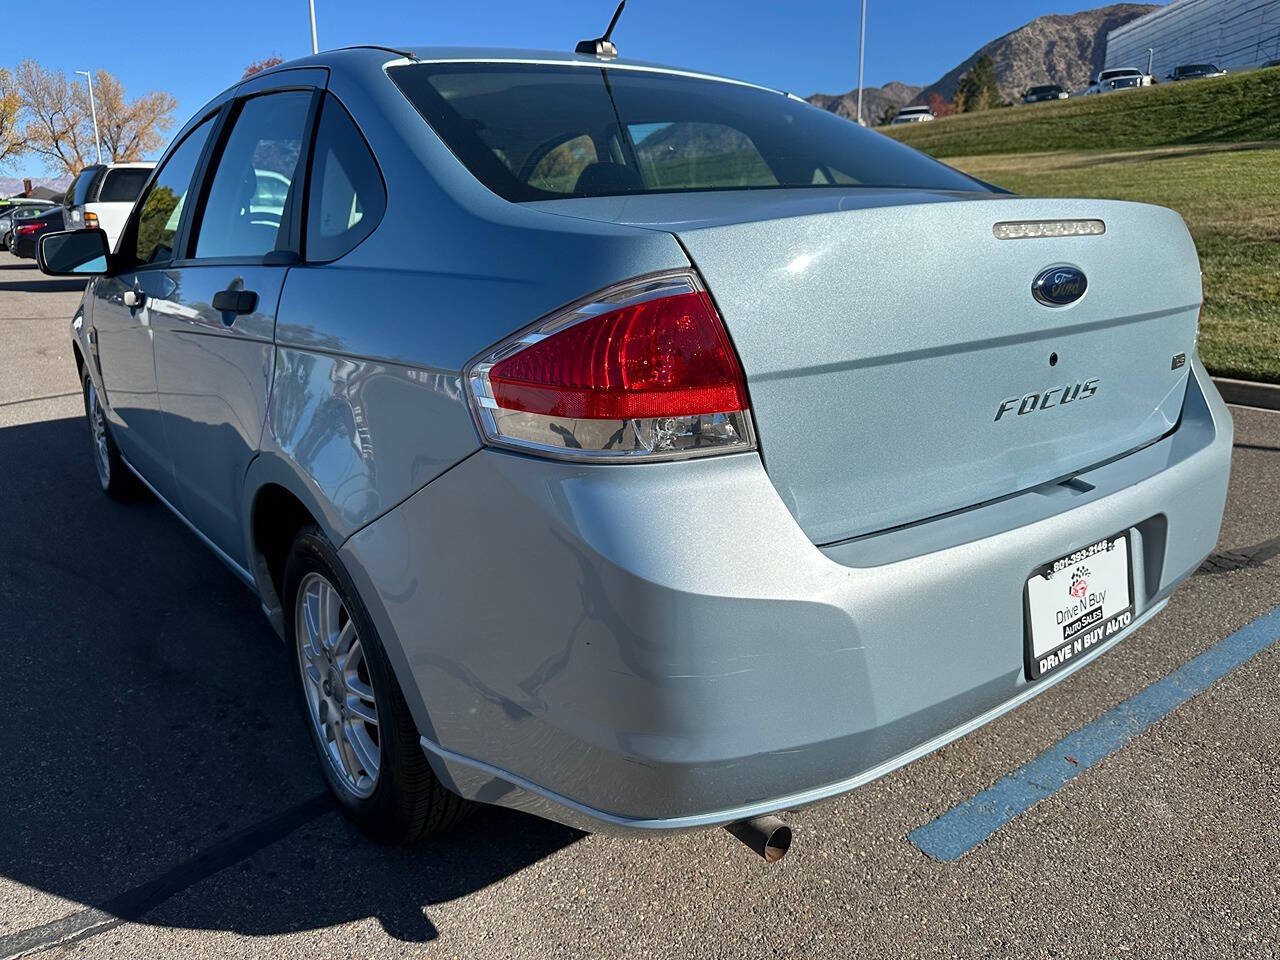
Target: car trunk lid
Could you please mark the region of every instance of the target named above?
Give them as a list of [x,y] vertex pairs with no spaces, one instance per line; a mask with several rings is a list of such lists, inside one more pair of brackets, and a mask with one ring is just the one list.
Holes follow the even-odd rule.
[[[562,200],[540,206],[673,232],[705,279],[743,362],[766,470],[807,536],[821,545],[926,519],[1058,480],[1158,439],[1178,422],[1194,345],[1202,286],[1194,246],[1179,216],[1163,208],[1120,202],[870,191],[861,199],[795,191],[783,196],[716,195],[700,204],[691,196],[627,198],[576,207]],[[1065,306],[1046,306],[1032,297],[1032,283],[1044,270],[1068,264],[1088,277],[1084,296]],[[996,223],[1103,220],[1103,235],[998,239]]]

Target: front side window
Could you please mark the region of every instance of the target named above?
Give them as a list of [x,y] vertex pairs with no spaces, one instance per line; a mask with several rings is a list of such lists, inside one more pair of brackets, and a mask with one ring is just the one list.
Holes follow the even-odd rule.
[[332,95],[326,95],[316,134],[310,181],[306,239],[306,257],[312,261],[332,261],[346,254],[369,235],[382,217],[386,203],[385,188],[375,160],[350,115]]
[[309,91],[289,91],[253,97],[243,103],[218,160],[197,230],[195,258],[260,257],[276,249],[282,227],[284,207],[300,156],[312,95]]
[[167,158],[145,196],[138,204],[133,234],[135,260],[137,265],[166,262],[173,258],[173,243],[182,214],[184,201],[190,189],[194,173],[213,123],[211,116],[197,126]]
[[488,189],[513,202],[573,197],[742,189],[888,187],[986,192],[986,186],[890,139],[783,94],[744,84],[661,72],[602,66],[458,62],[396,66],[388,72],[396,84],[457,157]]

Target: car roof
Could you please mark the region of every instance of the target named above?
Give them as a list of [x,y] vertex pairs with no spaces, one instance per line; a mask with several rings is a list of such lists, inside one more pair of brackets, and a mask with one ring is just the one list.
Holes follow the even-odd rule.
[[803,99],[785,91],[748,81],[665,64],[624,57],[604,59],[572,52],[515,48],[459,47],[443,47],[404,45],[360,45],[336,49],[282,63],[252,76],[248,80],[270,73],[308,66],[333,67],[372,51],[391,55],[399,59],[383,63],[383,67],[414,63],[456,63],[525,64],[555,66],[575,66],[656,72],[741,85]]

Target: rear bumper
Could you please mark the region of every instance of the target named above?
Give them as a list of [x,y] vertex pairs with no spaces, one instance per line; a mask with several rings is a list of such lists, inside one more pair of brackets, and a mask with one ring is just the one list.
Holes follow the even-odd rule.
[[[1197,359],[1181,422],[1173,433],[1147,448],[1089,471],[1071,488],[1052,484],[948,517],[826,548],[815,547],[800,531],[753,454],[671,464],[582,467],[485,450],[463,462],[343,545],[345,561],[377,622],[438,775],[463,796],[520,808],[589,829],[680,829],[715,824],[808,803],[847,791],[974,729],[1077,670],[1149,619],[1216,543],[1226,494],[1232,442],[1231,418]],[[1024,680],[1022,587],[1035,566],[1125,529],[1133,538],[1136,623],[1115,639],[1035,685]]]

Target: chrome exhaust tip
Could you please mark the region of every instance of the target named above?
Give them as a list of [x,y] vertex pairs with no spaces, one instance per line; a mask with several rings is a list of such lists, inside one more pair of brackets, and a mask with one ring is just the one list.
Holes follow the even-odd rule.
[[775,816],[762,816],[746,820],[738,821],[725,825],[725,830],[768,862],[775,863],[781,860],[789,850],[792,839],[792,830]]

